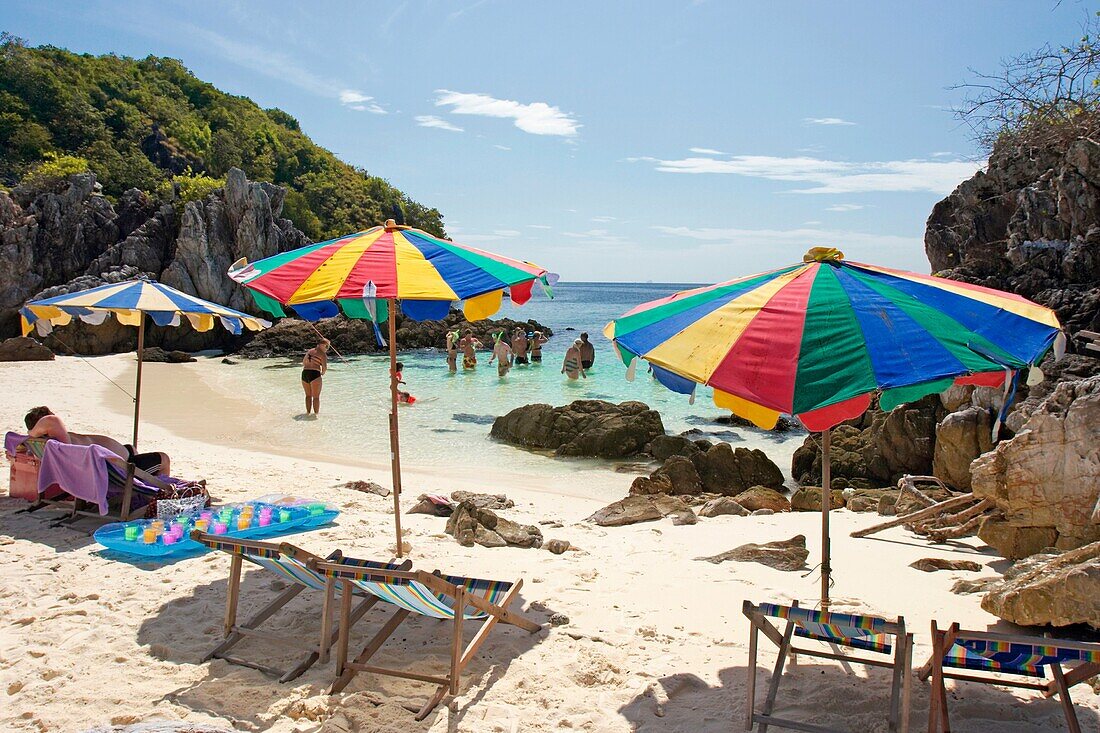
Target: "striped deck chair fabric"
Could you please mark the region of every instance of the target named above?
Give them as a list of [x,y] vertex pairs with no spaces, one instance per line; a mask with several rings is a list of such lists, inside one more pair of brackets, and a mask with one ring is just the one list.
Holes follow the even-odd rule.
[[884,633],[887,624],[886,620],[878,617],[838,613],[827,613],[828,622],[824,622],[824,614],[818,610],[791,607],[768,603],[762,603],[757,607],[764,615],[793,622],[796,626],[794,632],[796,636],[843,645],[858,649],[883,653],[890,653],[892,646],[890,641],[891,635]]
[[[326,577],[293,556],[273,547],[243,546],[239,544],[206,539],[205,544],[214,549],[233,554],[240,554],[244,559],[281,577],[314,590],[323,591],[326,587]],[[351,568],[372,570],[391,570],[398,569],[398,565],[353,558],[340,557],[327,560]],[[336,594],[341,593],[338,583],[335,587]]]
[[1083,662],[1100,663],[1100,650],[1092,651],[1062,648],[1056,645],[1042,645],[979,639],[959,639],[944,656],[943,662],[944,666],[974,670],[1015,674],[1041,678],[1046,676],[1044,668],[1050,665],[1071,662]]
[[[405,578],[382,577],[365,572],[360,574],[350,575],[341,572],[339,576],[351,581],[352,585],[389,603],[417,614],[442,620],[454,619],[455,614],[454,599],[447,595],[436,593],[418,581]],[[439,576],[445,581],[463,589],[469,594],[478,596],[495,605],[499,604],[512,587],[513,583],[506,581],[498,581],[456,576]],[[467,604],[462,613],[464,620],[483,620],[489,615]]]

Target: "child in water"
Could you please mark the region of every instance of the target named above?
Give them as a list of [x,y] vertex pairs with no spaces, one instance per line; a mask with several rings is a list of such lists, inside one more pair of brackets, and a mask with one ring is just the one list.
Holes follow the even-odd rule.
[[511,347],[506,339],[503,338],[504,332],[494,334],[494,346],[492,355],[489,360],[490,365],[496,359],[498,366],[498,377],[504,378],[512,366],[513,360],[513,355]]
[[[416,398],[409,393],[409,392],[398,389],[397,395],[399,403],[411,405],[416,402]],[[404,385],[405,383],[403,379],[403,363],[397,361],[396,368],[396,377],[398,385]]]

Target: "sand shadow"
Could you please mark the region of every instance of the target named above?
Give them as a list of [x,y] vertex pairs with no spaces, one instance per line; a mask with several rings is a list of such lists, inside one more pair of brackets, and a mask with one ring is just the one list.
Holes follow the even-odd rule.
[[0,515],[0,533],[53,548],[58,553],[82,548],[94,543],[91,533],[105,522],[91,517],[83,517],[77,523],[57,525],[58,521],[63,519],[69,515],[69,511],[47,507],[30,512],[23,511],[29,504],[19,500],[6,500],[0,506],[1,510],[12,509]]
[[[282,685],[271,675],[216,659],[203,664],[204,655],[223,641],[223,622],[228,581],[225,577],[196,586],[189,596],[170,600],[140,625],[136,640],[158,658],[183,665],[205,665],[204,678],[166,694],[164,700],[202,712],[251,723],[262,730],[269,726],[271,712],[293,699],[325,695],[335,676],[335,647],[327,663],[317,662],[294,681]],[[460,688],[464,702],[459,706],[439,706],[422,725],[428,728],[438,715],[447,715],[450,726],[481,700],[487,688],[506,673],[511,661],[532,650],[548,633],[551,610],[538,605],[524,614],[545,628],[533,634],[509,625],[497,624],[464,671]],[[410,614],[370,663],[419,674],[442,675],[448,671],[452,624]],[[417,709],[435,692],[435,685],[360,672],[342,692],[325,703],[334,716],[346,704],[386,702]],[[306,589],[261,626],[274,634],[311,641],[319,637],[322,594]],[[240,590],[238,622],[250,618],[290,585],[273,574],[246,566]],[[288,670],[300,663],[307,653],[261,637],[246,639],[234,647],[230,654],[277,669]],[[396,610],[390,604],[378,603],[353,627],[349,654],[353,659]],[[479,622],[465,623],[464,644],[469,644],[480,626]],[[225,563],[211,562],[211,572],[226,573]],[[521,595],[511,607],[520,610],[526,605]],[[414,726],[412,712],[407,722]]]
[[[848,731],[886,732],[891,680],[889,670],[799,656],[796,665],[785,670],[772,714],[794,721]],[[689,671],[656,678],[645,691],[618,710],[636,732],[698,733],[713,730],[745,730],[748,676],[747,666],[725,668],[718,672],[719,685],[713,686]],[[1028,699],[1021,702],[1008,688],[950,680],[947,687],[951,729],[957,733],[1030,733],[1037,730],[1052,731],[1067,729],[1059,700],[1021,691]],[[931,682],[918,680],[915,672],[927,659],[915,660],[911,684],[910,731],[923,730],[927,725]],[[775,658],[769,646],[758,668],[756,682],[756,711],[761,712]],[[1099,712],[1077,705],[1075,709],[1082,728],[1093,731],[1100,722]]]

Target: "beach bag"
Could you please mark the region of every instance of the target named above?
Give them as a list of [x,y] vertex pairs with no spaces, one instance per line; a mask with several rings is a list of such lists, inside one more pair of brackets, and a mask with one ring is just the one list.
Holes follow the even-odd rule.
[[38,479],[40,462],[38,458],[30,453],[19,452],[14,454],[9,454],[10,468],[9,488],[8,493],[11,498],[20,498],[30,502],[35,502],[39,499],[38,490]]
[[182,515],[197,513],[212,503],[204,481],[197,482],[178,479],[172,479],[164,478],[170,482],[171,486],[159,490],[155,498],[151,500],[146,516],[155,516],[159,519],[166,521]]

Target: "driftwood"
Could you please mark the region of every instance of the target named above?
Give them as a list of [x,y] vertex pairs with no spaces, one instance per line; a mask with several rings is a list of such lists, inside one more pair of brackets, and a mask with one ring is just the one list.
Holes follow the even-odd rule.
[[989,516],[1004,516],[1000,511],[989,513],[989,507],[985,507],[981,512],[960,524],[956,526],[930,530],[927,534],[930,540],[937,544],[945,542],[946,540],[968,536],[977,532],[982,522]]
[[919,501],[925,507],[929,507],[937,503],[936,501],[917,488],[917,483],[932,483],[945,490],[949,490],[947,486],[938,478],[933,476],[917,475],[905,475],[898,481],[897,485],[902,495],[909,494]]
[[886,529],[905,524],[912,524],[920,520],[939,516],[951,510],[967,506],[981,500],[972,494],[964,494],[933,505],[901,517],[860,530],[850,533],[851,537],[856,538],[865,537]]

